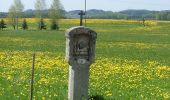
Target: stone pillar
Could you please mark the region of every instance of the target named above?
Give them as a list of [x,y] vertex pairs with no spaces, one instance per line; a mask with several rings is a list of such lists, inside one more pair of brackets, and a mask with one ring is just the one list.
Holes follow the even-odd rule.
[[95,47],[97,35],[98,34],[91,29],[80,26],[78,27],[74,27],[66,31],[66,59],[68,62],[70,66],[69,67],[69,77],[68,100],[88,100],[88,87],[89,75],[89,71],[90,65],[94,62],[95,54]]
[[89,72],[89,66],[69,66],[69,87],[68,100],[87,100],[88,98],[88,88]]

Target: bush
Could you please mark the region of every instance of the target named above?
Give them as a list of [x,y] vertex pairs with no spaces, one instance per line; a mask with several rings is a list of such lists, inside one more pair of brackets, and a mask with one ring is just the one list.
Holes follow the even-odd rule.
[[51,25],[51,30],[58,30],[59,28],[58,24],[57,24],[56,20],[52,20]]
[[4,28],[8,28],[7,27],[3,19],[1,19],[0,24],[0,29],[3,30]]
[[24,19],[22,25],[22,29],[24,30],[28,29],[28,27],[26,19]]
[[40,22],[39,23],[39,28],[40,30],[45,29],[46,29],[46,26],[43,19],[41,18]]

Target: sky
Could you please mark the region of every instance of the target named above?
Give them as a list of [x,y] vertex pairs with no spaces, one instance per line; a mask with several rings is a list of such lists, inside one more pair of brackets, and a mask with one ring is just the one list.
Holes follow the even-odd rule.
[[[87,0],[87,9],[99,9],[109,11],[113,11],[115,12],[128,9],[139,9],[156,10],[170,10],[170,0]],[[60,0],[64,7],[66,11],[75,10],[84,10],[84,4],[85,0]],[[13,3],[13,0],[0,0],[0,12],[7,12],[9,8]],[[25,11],[27,9],[34,9],[34,4],[36,0],[21,0],[25,7]],[[49,8],[53,0],[46,0],[47,6],[47,8]]]

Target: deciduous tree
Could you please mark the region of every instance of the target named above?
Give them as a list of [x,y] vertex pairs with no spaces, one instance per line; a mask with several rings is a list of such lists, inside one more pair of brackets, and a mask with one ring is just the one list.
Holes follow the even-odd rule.
[[59,19],[63,17],[64,15],[63,10],[64,12],[64,7],[62,5],[59,0],[53,0],[53,2],[49,10],[49,15],[48,13],[50,20],[51,18],[51,29],[54,30],[59,29],[59,28],[58,25],[59,27],[58,23]]
[[36,16],[39,20],[38,24],[39,22],[38,27],[41,31],[42,27],[46,27],[43,25],[42,26],[42,22],[44,24],[43,18],[42,14],[43,16],[43,12],[46,8],[46,5],[45,0],[36,0],[35,7],[36,12],[35,13]]
[[10,22],[14,28],[14,29],[18,29],[18,23],[19,23],[18,19],[22,17],[22,12],[23,14],[24,7],[21,1],[22,0],[14,0],[14,4],[12,5],[11,6],[9,10],[9,14],[8,17],[10,18]]

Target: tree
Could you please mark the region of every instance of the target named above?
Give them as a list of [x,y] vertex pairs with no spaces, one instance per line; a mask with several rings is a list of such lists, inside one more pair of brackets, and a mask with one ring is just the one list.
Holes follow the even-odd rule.
[[41,31],[42,27],[44,27],[44,25],[40,25],[43,23],[44,24],[43,18],[42,14],[43,16],[43,12],[46,8],[46,5],[45,0],[36,0],[35,7],[36,12],[35,13],[36,17],[39,18],[39,23],[38,27]]
[[35,7],[36,12],[35,13],[36,17],[41,18],[42,18],[43,10],[47,9],[46,8],[46,5],[45,0],[36,0]]
[[64,13],[63,15],[64,8],[60,2],[59,0],[53,0],[53,2],[50,8],[49,13],[49,15],[48,13],[50,20],[51,18],[51,29],[54,30],[59,29],[58,24],[59,19],[63,17]]
[[16,19],[17,25],[16,23],[17,26],[17,30],[18,28],[18,18],[21,18],[22,16],[22,15],[24,8],[23,3],[22,5],[21,0],[14,0],[14,4],[16,12]]
[[15,7],[16,6],[12,5],[11,6],[9,9],[8,18],[9,16],[9,22],[13,27],[15,31],[16,25],[16,12]]
[[46,26],[43,20],[43,18],[41,18],[39,24],[39,28],[40,30],[45,29],[46,29]]
[[22,17],[22,12],[23,14],[24,7],[21,1],[22,0],[14,0],[14,4],[17,16],[20,17]]
[[162,11],[164,12],[160,12],[156,15],[156,19],[159,20],[167,20],[168,12],[166,12]]
[[58,22],[57,24],[56,20],[51,20],[51,30],[58,30],[59,29]]
[[148,13],[150,14],[144,14],[142,17],[146,19],[153,20],[157,19],[156,18],[156,14],[152,13]]
[[22,25],[22,29],[24,30],[28,29],[28,27],[26,19],[24,19]]
[[10,19],[10,21],[14,29],[18,29],[18,18],[21,18],[22,16],[22,15],[24,8],[23,3],[22,5],[21,0],[14,0],[14,4],[12,5],[11,6],[9,10],[9,15],[8,16]]
[[145,18],[142,18],[142,23],[145,28]]
[[167,20],[170,20],[170,14],[167,15]]
[[3,30],[5,28],[7,28],[5,23],[3,19],[1,19],[0,24],[0,29]]

